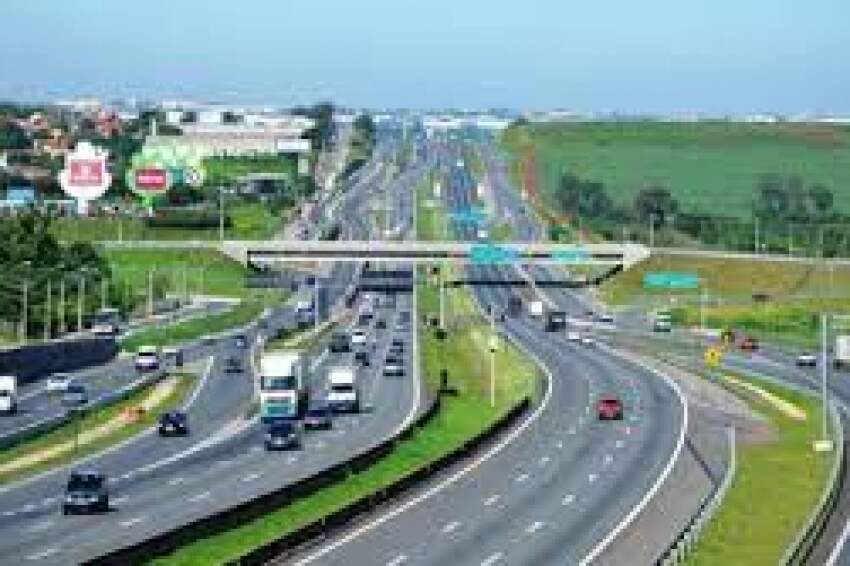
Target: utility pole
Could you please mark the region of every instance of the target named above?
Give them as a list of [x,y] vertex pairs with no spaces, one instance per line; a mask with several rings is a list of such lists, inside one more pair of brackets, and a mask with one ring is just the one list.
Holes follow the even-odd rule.
[[822,420],[822,441],[829,441],[828,420],[828,390],[827,386],[828,372],[828,354],[827,350],[828,330],[828,321],[826,312],[821,314],[822,344],[821,369],[821,384],[822,406],[823,419]]
[[314,316],[314,328],[317,333],[320,325],[319,304],[319,278],[317,273],[314,277],[314,302],[313,306]]
[[219,186],[219,240],[224,242],[224,188]]
[[27,339],[28,317],[28,295],[29,281],[25,278],[22,285],[22,309],[20,337],[21,344],[26,344]]
[[760,241],[759,224],[759,217],[755,215],[754,220],[754,253],[758,255],[760,248],[760,244],[759,239]]
[[440,328],[444,331],[446,327],[445,320],[445,293],[446,291],[444,282],[442,280],[442,272],[441,275],[441,279],[439,283],[440,294],[439,295],[439,318]]
[[85,285],[85,276],[82,272],[79,277],[80,277],[80,283],[78,287],[77,324],[77,333],[82,332],[83,328],[83,311],[84,307]]
[[66,297],[65,296],[65,282],[64,277],[60,280],[60,293],[58,309],[59,311],[59,332],[62,336],[66,331],[65,306]]
[[654,213],[650,213],[649,218],[649,244],[650,248],[654,247],[655,234],[654,225]]
[[152,319],[154,312],[153,285],[153,268],[148,269],[148,290],[147,311],[148,317]]
[[106,278],[102,276],[101,283],[101,310],[105,310],[107,307],[108,283]]
[[52,287],[52,282],[48,279],[46,287],[46,291],[44,315],[44,340],[45,342],[49,340],[51,335],[52,309],[51,303]]
[[496,367],[496,352],[498,348],[495,324],[495,313],[491,308],[491,315],[490,319],[491,327],[491,339],[490,350],[491,354],[490,359],[490,402],[491,408],[495,408],[495,389]]

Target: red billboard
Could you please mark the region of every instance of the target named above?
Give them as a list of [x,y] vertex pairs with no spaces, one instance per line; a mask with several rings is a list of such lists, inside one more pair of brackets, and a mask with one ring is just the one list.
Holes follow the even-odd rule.
[[80,158],[69,159],[67,164],[68,176],[67,181],[70,186],[79,187],[98,187],[102,185],[104,178],[105,160],[96,158],[92,159]]
[[167,170],[159,168],[142,168],[135,170],[135,188],[140,191],[151,192],[165,191],[168,187],[168,174]]

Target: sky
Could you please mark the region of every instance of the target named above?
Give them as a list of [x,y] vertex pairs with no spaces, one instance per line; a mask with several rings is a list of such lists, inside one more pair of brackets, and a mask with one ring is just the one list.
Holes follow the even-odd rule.
[[51,99],[74,96],[127,97],[277,105],[308,104],[324,98],[353,107],[567,109],[585,112],[670,113],[808,112],[850,115],[850,1],[846,0],[356,0],[136,0],[28,0],[4,5],[0,38],[0,99]]

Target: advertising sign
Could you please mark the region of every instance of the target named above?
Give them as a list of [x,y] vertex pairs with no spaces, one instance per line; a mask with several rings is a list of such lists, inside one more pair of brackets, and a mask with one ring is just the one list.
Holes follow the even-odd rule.
[[165,168],[148,167],[134,170],[134,185],[137,192],[147,194],[152,194],[164,192],[168,189],[169,182],[168,172]]
[[86,212],[89,201],[99,198],[107,191],[111,183],[112,178],[107,166],[108,152],[94,146],[88,142],[82,141],[77,146],[75,150],[66,156],[64,169],[60,171],[58,179],[60,185],[64,192],[75,199],[78,204],[78,210],[81,214]]

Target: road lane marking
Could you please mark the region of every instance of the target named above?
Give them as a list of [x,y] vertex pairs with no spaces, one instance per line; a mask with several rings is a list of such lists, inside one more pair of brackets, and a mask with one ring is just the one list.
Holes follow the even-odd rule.
[[544,526],[544,523],[540,521],[535,521],[535,522],[529,525],[524,531],[528,534],[533,534],[539,530]]
[[36,509],[36,505],[30,503],[26,505],[22,508],[22,512],[31,512],[35,510]]
[[200,493],[193,496],[189,498],[190,503],[191,502],[197,502],[210,497],[212,492],[208,491],[207,491]]
[[576,433],[577,432],[575,427],[570,427],[569,431],[568,429],[568,434],[571,435],[575,435]]
[[564,445],[562,441],[558,441],[556,444],[556,446],[558,449],[562,449]]
[[514,480],[518,483],[523,483],[529,479],[529,474],[525,473],[518,475],[518,477]]
[[550,462],[551,458],[548,456],[542,456],[544,457],[540,458],[540,465],[545,465]]
[[407,561],[408,557],[403,554],[396,557],[390,561],[386,563],[386,566],[398,566],[403,563]]
[[251,473],[241,478],[241,481],[246,483],[254,481],[259,478],[262,477],[262,473]]
[[595,482],[597,478],[597,474],[591,473],[588,476],[588,481],[589,483],[593,483]]
[[48,497],[44,499],[43,498],[42,505],[48,506],[56,502],[58,498],[56,497]]
[[500,498],[500,495],[496,494],[494,494],[483,501],[484,506],[491,506],[498,502]]
[[561,503],[563,506],[567,506],[573,503],[576,497],[572,494],[568,494],[562,499]]
[[504,557],[504,554],[501,552],[496,552],[485,559],[481,562],[481,566],[491,566]]
[[444,526],[441,530],[443,534],[449,534],[458,528],[462,524],[458,521],[452,521]]
[[45,550],[39,553],[27,556],[27,560],[34,561],[42,560],[57,553],[60,549],[53,547]]
[[615,443],[615,447],[618,448],[618,449],[623,447],[624,445],[624,441],[622,440],[617,440]]
[[143,521],[144,517],[139,516],[141,517],[136,517],[119,523],[121,527],[126,528],[132,527],[133,526]]
[[604,466],[608,466],[612,464],[613,460],[613,456],[610,454],[606,454],[603,460],[603,464]]
[[168,481],[168,485],[173,486],[178,485],[184,482],[185,482],[185,478],[180,476],[178,476]]

